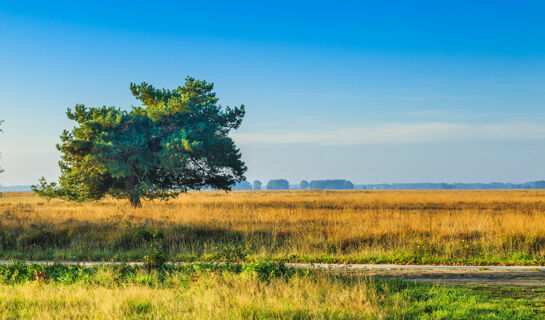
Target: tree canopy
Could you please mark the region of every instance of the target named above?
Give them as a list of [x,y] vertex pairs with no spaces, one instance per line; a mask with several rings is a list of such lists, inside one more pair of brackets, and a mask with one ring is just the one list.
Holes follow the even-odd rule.
[[269,180],[266,186],[266,189],[269,190],[289,190],[289,183],[287,180],[283,179],[271,179],[273,180]]
[[231,186],[232,190],[243,191],[252,190],[252,184],[247,181],[242,181],[235,183],[232,187]]
[[259,180],[254,180],[252,185],[253,189],[254,190],[259,191],[257,190],[261,190],[262,186],[262,182]]
[[68,108],[67,117],[78,124],[71,132],[65,130],[57,147],[61,154],[59,183],[47,183],[43,177],[39,184],[32,189],[42,196],[55,197],[78,201],[100,199],[108,195],[118,198],[128,198],[132,206],[141,206],[141,197],[152,199],[157,198],[166,199],[191,189],[211,188],[229,190],[234,183],[245,179],[244,174],[247,168],[241,159],[241,153],[228,135],[230,131],[239,127],[245,114],[244,105],[233,108],[220,106],[211,83],[187,77],[184,85],[172,90],[155,88],[147,83],[130,84],[131,93],[143,104],[127,111],[114,107],[95,107],[89,108],[79,104],[72,110]]
[[349,190],[354,189],[354,187],[353,183],[347,180],[339,179],[335,179],[331,180],[314,180],[310,182],[310,189],[315,189],[324,190],[328,189],[333,190]]

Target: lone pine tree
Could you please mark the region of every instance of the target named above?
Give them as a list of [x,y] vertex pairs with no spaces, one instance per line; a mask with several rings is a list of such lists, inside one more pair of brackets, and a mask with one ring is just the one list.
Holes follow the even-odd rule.
[[76,105],[74,110],[68,109],[67,116],[78,124],[71,132],[65,130],[57,147],[61,154],[59,183],[48,183],[43,177],[38,185],[32,186],[34,191],[40,195],[51,198],[55,197],[78,201],[101,199],[108,195],[117,198],[127,198],[133,207],[141,207],[141,197],[151,199],[158,198],[165,199],[177,196],[180,192],[208,187],[227,190],[235,183],[245,179],[244,174],[247,168],[241,159],[240,151],[228,135],[231,130],[239,128],[245,113],[244,106],[230,108],[219,105],[212,83],[187,77],[184,85],[172,90],[157,89],[147,83],[131,84],[132,95],[143,104],[127,112],[115,107],[88,108],[83,105]]

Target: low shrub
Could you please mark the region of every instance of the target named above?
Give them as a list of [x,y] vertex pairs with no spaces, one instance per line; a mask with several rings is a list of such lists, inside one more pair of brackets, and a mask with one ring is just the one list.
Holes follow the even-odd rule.
[[249,263],[243,265],[243,271],[248,274],[256,274],[261,281],[268,282],[273,278],[277,278],[288,279],[292,277],[296,274],[295,268],[288,267],[283,263],[278,263],[267,261],[257,261]]
[[152,238],[148,243],[147,254],[145,255],[143,260],[148,271],[154,270],[163,270],[168,260],[168,256],[166,252],[165,248],[161,240],[161,237],[155,233]]

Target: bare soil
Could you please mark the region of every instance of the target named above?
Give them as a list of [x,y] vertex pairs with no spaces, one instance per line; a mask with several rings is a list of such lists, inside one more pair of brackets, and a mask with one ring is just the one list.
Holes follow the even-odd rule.
[[495,271],[483,269],[481,270],[436,270],[430,269],[426,270],[388,269],[350,269],[336,268],[333,272],[370,276],[385,279],[397,279],[422,283],[442,284],[451,285],[468,285],[514,287],[545,287],[545,271]]

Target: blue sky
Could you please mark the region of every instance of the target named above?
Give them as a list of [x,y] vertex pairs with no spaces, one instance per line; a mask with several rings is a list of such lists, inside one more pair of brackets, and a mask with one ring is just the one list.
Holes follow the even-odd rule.
[[346,178],[358,183],[403,182],[454,182],[523,181],[545,179],[545,22],[545,5],[537,1],[459,1],[448,3],[439,1],[301,2],[288,1],[192,2],[95,1],[85,5],[74,1],[24,2],[0,1],[0,118],[5,120],[0,138],[1,166],[7,171],[0,176],[2,185],[32,184],[42,176],[54,180],[58,173],[56,144],[61,131],[74,125],[66,119],[65,110],[79,102],[90,106],[113,105],[127,108],[136,103],[129,91],[129,83],[145,81],[160,87],[173,88],[181,84],[187,75],[214,82],[222,105],[246,104],[247,114],[242,127],[233,135],[249,168],[248,179],[288,178],[293,184],[302,179]]

